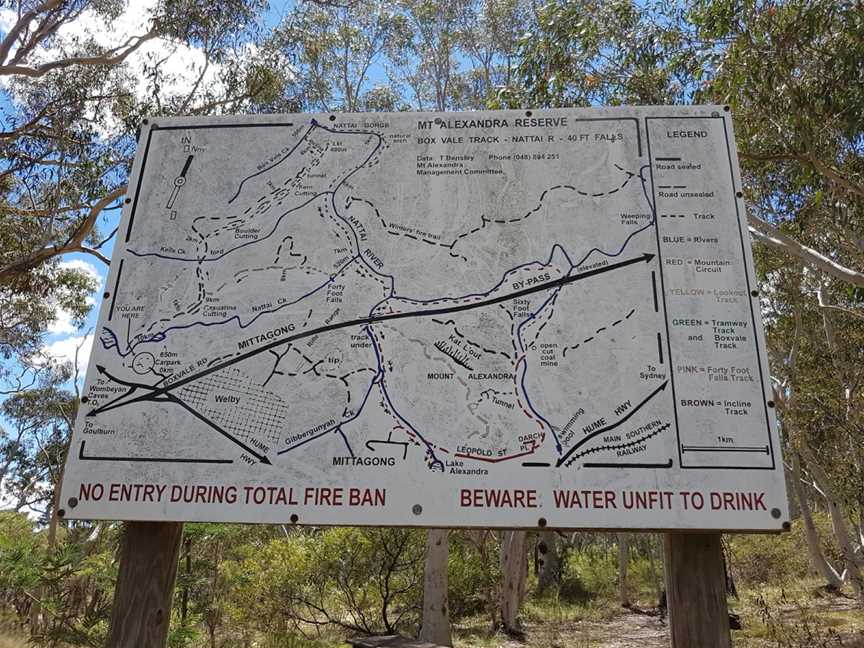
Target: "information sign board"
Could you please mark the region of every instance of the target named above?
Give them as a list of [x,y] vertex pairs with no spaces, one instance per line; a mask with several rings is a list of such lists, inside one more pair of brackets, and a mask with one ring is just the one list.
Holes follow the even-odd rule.
[[77,518],[434,526],[780,530],[789,517],[730,113],[715,105],[454,113],[334,114],[162,119],[144,124],[62,486],[64,515]]

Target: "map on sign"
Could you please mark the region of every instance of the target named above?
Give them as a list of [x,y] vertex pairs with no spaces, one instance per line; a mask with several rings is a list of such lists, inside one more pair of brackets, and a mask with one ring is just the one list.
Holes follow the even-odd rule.
[[763,339],[730,118],[723,107],[698,106],[455,113],[335,114],[163,119],[144,123],[64,478],[63,515],[77,518],[441,526],[780,530],[789,518]]

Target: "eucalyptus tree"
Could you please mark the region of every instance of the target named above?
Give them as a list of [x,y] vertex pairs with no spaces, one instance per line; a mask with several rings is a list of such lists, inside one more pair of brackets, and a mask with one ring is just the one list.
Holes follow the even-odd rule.
[[[777,252],[764,250],[760,257],[763,279],[770,289],[765,292],[764,304],[775,392],[787,447],[786,451],[791,485],[798,502],[812,565],[828,587],[837,589],[849,581],[860,601],[864,602],[864,556],[860,551],[864,535],[864,447],[861,442],[864,426],[861,385],[864,380],[864,320],[856,311],[825,307],[830,288],[822,275],[812,272],[800,263],[790,264]],[[811,501],[814,497],[821,501],[830,518],[833,544],[837,547],[838,559],[834,562],[824,549],[825,539],[820,537],[811,512]]]
[[395,59],[392,66],[392,76],[407,88],[412,105],[419,110],[433,110],[442,111],[454,109],[454,86],[458,77],[460,48],[460,26],[470,5],[470,0],[455,0],[443,3],[432,0],[399,0],[400,11],[407,21],[410,37],[399,58]]
[[697,3],[692,10],[693,35],[711,46],[704,58],[708,72],[697,96],[730,105],[734,114],[753,238],[780,254],[772,263],[767,253],[761,257],[766,287],[790,323],[785,329],[772,322],[768,332],[773,347],[786,346],[786,355],[777,354],[772,367],[794,477],[803,477],[802,496],[810,488],[824,503],[830,515],[834,539],[842,555],[840,574],[850,582],[864,605],[864,528],[862,524],[862,425],[864,390],[862,369],[864,302],[864,97],[864,19],[858,3],[798,0],[781,3]]
[[[792,473],[808,482],[793,482],[800,497],[814,564],[830,585],[849,580],[863,602],[861,572],[864,567],[861,491],[861,416],[864,385],[860,375],[862,340],[858,331],[864,314],[864,99],[864,15],[858,2],[829,0],[689,0],[679,3],[600,2],[592,0],[554,1],[540,9],[536,28],[523,38],[518,81],[503,95],[511,105],[552,106],[629,103],[716,103],[729,105],[736,129],[751,235],[762,246],[757,259],[764,291],[772,297],[767,311],[775,386]],[[822,499],[831,514],[834,539],[844,556],[836,570],[820,555],[807,507],[811,493]]]
[[[87,296],[95,287],[86,274],[58,263],[63,255],[77,251],[107,264],[106,243],[110,236],[101,225],[107,212],[120,206],[135,144],[135,131],[144,114],[206,113],[253,108],[252,101],[274,93],[273,86],[285,82],[284,75],[262,69],[261,60],[248,54],[256,41],[255,22],[265,5],[263,0],[232,0],[216,3],[199,0],[162,0],[144,5],[117,0],[16,0],[3,13],[12,22],[0,41],[0,91],[2,95],[0,149],[4,162],[0,170],[0,344],[3,370],[8,378],[39,349],[42,334],[63,308],[79,323],[88,310]],[[115,30],[117,23],[129,26]]]
[[393,0],[359,0],[351,3],[300,3],[286,16],[267,39],[266,48],[279,53],[289,65],[292,76],[296,82],[296,99],[301,103],[296,108],[317,111],[344,111],[351,112],[395,108],[399,102],[389,90],[383,72],[385,62],[399,56],[399,52],[409,38],[407,21]]
[[40,372],[37,384],[28,389],[17,392],[3,401],[0,412],[6,421],[6,429],[0,430],[0,482],[11,509],[40,512],[45,520],[50,519],[53,488],[57,484],[62,466],[64,445],[75,414],[76,403],[74,394],[61,386],[68,380],[70,369],[67,365]]
[[[113,233],[104,231],[107,214],[121,206],[135,143],[135,132],[143,116],[253,110],[275,94],[283,94],[284,74],[267,59],[252,56],[257,39],[256,21],[266,4],[261,0],[156,0],[148,3],[119,0],[19,0],[3,3],[2,19],[8,27],[0,40],[0,155],[0,335],[0,482],[5,506],[38,511],[48,526],[48,548],[53,548],[57,534],[57,496],[65,450],[79,397],[63,385],[78,386],[75,370],[50,364],[42,352],[46,331],[61,315],[80,327],[92,305],[89,297],[96,287],[94,277],[61,259],[69,253],[83,253],[106,265]],[[31,607],[31,632],[44,630],[41,600],[45,590],[40,584]]]
[[730,105],[735,123],[750,209],[751,234],[760,241],[838,281],[858,288],[864,286],[864,123],[861,118],[864,101],[864,17],[857,2],[829,0],[788,0],[780,2],[720,0],[690,0],[680,3],[639,3],[632,0],[583,0],[557,1],[540,8],[536,28],[523,36],[518,79],[505,95],[510,104],[547,106],[637,103],[718,103]]

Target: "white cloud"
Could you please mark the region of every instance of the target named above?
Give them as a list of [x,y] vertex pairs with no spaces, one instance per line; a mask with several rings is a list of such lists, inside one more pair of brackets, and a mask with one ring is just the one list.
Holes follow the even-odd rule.
[[[111,49],[126,43],[129,38],[145,34],[148,30],[152,11],[158,6],[160,0],[131,0],[122,14],[115,19],[107,21],[92,9],[87,9],[75,20],[65,24],[58,30],[56,36],[57,44],[49,48],[39,48],[27,57],[30,64],[54,60],[61,56],[63,43],[85,42],[91,39],[98,45],[106,49]],[[133,91],[138,98],[143,98],[147,92],[148,80],[144,73],[145,66],[159,60],[163,76],[160,80],[162,96],[183,95],[191,89],[206,64],[204,50],[162,38],[156,38],[146,42],[125,60],[133,73],[134,83]],[[211,63],[201,84],[201,88],[219,86],[220,66]],[[10,9],[0,9],[0,31],[7,33],[17,20],[16,12]]]
[[77,327],[72,322],[72,313],[65,309],[59,307],[56,311],[56,319],[48,325],[47,331],[49,334],[60,335],[73,333],[77,331]]
[[80,271],[88,275],[96,282],[97,286],[101,284],[103,276],[94,265],[87,261],[82,259],[73,259],[71,260],[64,260],[58,264],[59,267],[65,269],[72,269]]
[[[79,329],[73,323],[73,316],[71,312],[59,307],[55,307],[56,318],[48,325],[47,332],[54,335],[61,335],[74,333]],[[83,272],[92,278],[98,288],[103,283],[103,276],[93,264],[81,259],[75,259],[71,260],[65,260],[58,264],[60,268],[73,269]],[[96,304],[96,300],[91,296],[87,296],[86,301],[91,308]]]
[[[156,38],[144,44],[127,59],[127,63],[136,74],[136,96],[143,97],[147,88],[147,79],[140,73],[149,61],[165,59],[162,68],[165,77],[162,89],[166,94],[180,93],[189,89],[205,64],[205,56],[202,50],[173,42],[163,38]],[[88,9],[77,20],[67,24],[58,32],[62,39],[82,39],[92,38],[102,47],[113,48],[130,38],[148,32],[150,12],[158,5],[158,0],[133,0],[119,18],[107,22],[92,10]],[[216,82],[218,71],[214,65],[208,72],[204,84]]]
[[90,356],[94,339],[93,333],[85,336],[72,336],[58,340],[47,345],[42,349],[42,355],[56,363],[75,362],[76,350],[78,354],[77,361],[78,367],[82,377]]

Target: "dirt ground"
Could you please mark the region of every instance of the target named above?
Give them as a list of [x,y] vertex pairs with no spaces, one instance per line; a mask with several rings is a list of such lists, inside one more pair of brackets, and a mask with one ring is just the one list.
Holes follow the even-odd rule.
[[[634,611],[611,606],[595,609],[588,614],[569,608],[546,612],[543,618],[528,618],[524,624],[524,638],[513,638],[498,634],[489,636],[488,620],[475,619],[475,623],[455,626],[453,636],[455,648],[669,648],[670,642],[667,619],[657,615],[656,610]],[[761,615],[749,599],[732,606],[733,611],[741,614],[742,630],[733,632],[733,647],[738,648],[833,648],[837,646],[852,648],[864,648],[864,613],[849,596],[821,595],[808,597],[805,608],[798,602],[773,603],[770,607],[771,618]],[[26,640],[11,636],[0,628],[0,648],[27,648]],[[347,645],[335,637],[332,642],[298,642],[298,646],[332,647]]]
[[645,648],[668,648],[670,644],[668,628],[665,620],[660,617],[622,611],[622,616],[600,622],[587,621],[546,624],[542,627],[528,628],[528,636],[536,635],[544,638],[539,645],[551,648],[579,647],[626,648],[634,647]]
[[493,637],[475,635],[468,637],[456,636],[454,643],[457,648],[620,648],[628,647],[651,648],[667,648],[669,644],[668,628],[665,621],[656,616],[651,616],[623,611],[621,615],[611,619],[601,621],[571,620],[551,621],[524,624],[525,636],[519,639],[497,635]]
[[[461,628],[454,634],[455,648],[668,648],[671,644],[667,619],[658,615],[652,609],[646,613],[619,609],[602,619],[548,619],[524,623],[525,637],[518,639],[497,635],[491,637],[480,632],[471,633]],[[733,610],[741,613],[742,630],[733,632],[733,645],[738,648],[818,648],[840,646],[851,648],[864,648],[864,614],[850,598],[830,596],[809,601],[806,609],[794,604],[778,605],[772,609],[773,618],[763,617],[745,602]]]

